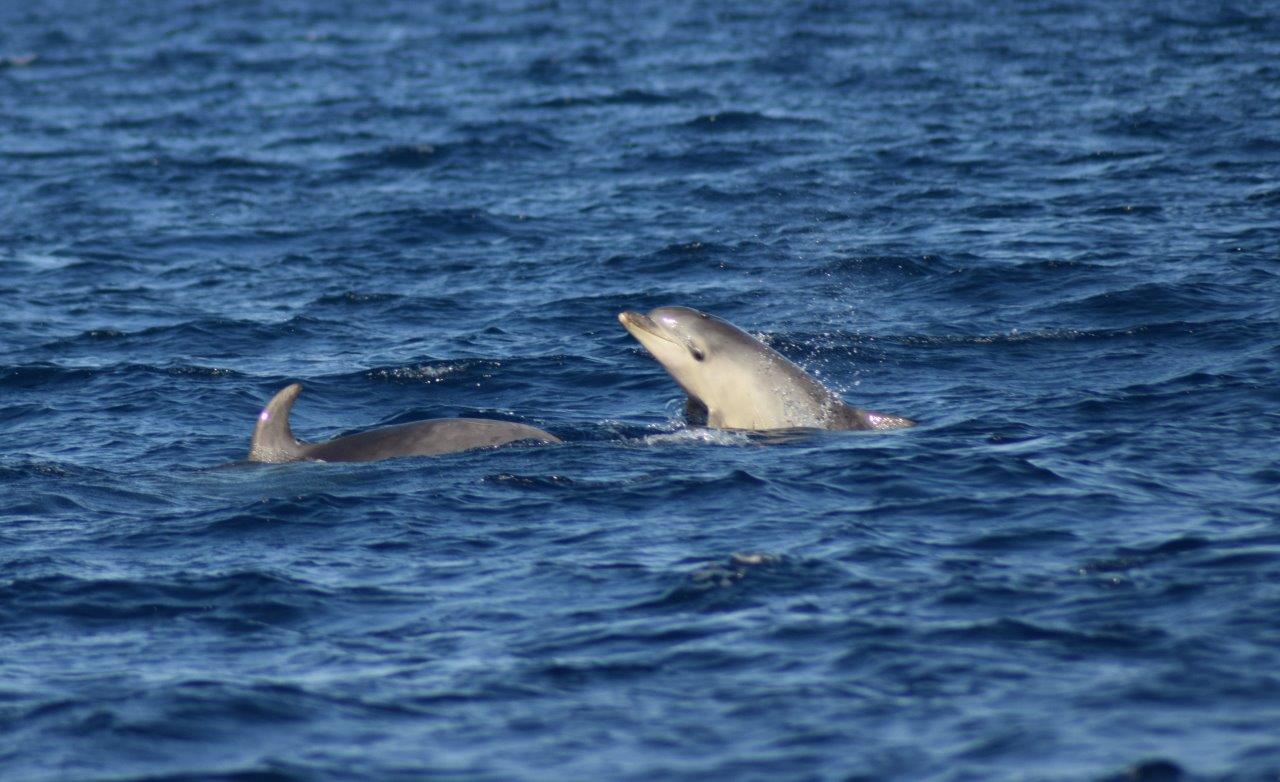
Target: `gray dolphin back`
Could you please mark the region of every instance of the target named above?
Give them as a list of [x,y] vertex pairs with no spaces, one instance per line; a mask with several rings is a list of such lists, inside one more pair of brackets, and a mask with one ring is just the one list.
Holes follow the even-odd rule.
[[887,430],[912,427],[917,423],[905,417],[865,410],[840,402],[832,411],[828,428],[835,429],[866,430]]
[[326,461],[369,461],[410,456],[429,456],[481,448],[493,447],[524,440],[560,442],[558,438],[532,426],[498,420],[457,418],[453,419],[437,419],[375,429],[342,437],[323,443],[307,446],[304,458]]
[[372,461],[398,457],[435,455],[479,448],[492,447],[525,440],[558,443],[560,439],[540,429],[523,424],[489,419],[436,419],[380,428],[345,436],[321,443],[302,443],[294,437],[289,424],[289,413],[303,386],[294,383],[279,391],[259,414],[248,456],[249,461],[277,463],[304,460],[339,461]]

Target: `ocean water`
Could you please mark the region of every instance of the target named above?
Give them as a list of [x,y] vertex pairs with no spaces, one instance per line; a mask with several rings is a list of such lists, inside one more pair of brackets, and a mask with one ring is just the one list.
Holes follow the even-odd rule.
[[[1280,758],[1280,9],[1275,2],[1103,2],[1099,0],[707,3],[109,2],[0,2],[0,778],[7,780],[933,780],[1276,779]],[[857,405],[918,418],[919,428],[888,434],[825,432],[779,442],[685,425],[677,386],[617,324],[617,312],[668,304],[704,308],[760,335]],[[359,465],[242,463],[260,405],[291,381],[305,383],[293,426],[307,440],[428,417],[481,416],[541,425],[567,442]]]

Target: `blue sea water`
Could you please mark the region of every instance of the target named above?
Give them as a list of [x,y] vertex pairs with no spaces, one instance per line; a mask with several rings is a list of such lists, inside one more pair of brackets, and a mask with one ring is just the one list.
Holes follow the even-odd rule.
[[[3,780],[780,780],[1264,780],[1280,774],[1280,11],[1274,2],[1104,2],[1097,0],[707,3],[503,2],[12,2],[0,3],[0,775]],[[755,332],[858,405],[918,418],[920,428],[891,434],[826,432],[778,443],[685,425],[679,388],[615,322],[619,310],[695,305]],[[357,465],[242,463],[260,405],[290,381],[305,383],[293,426],[307,440],[428,417],[483,416],[542,425],[567,442]]]

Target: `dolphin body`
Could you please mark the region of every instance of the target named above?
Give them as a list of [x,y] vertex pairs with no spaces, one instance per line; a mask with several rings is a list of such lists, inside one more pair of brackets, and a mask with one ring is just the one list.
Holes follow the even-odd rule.
[[295,382],[278,392],[260,413],[252,438],[248,461],[277,463],[307,460],[334,462],[363,462],[399,457],[436,455],[479,448],[492,447],[523,440],[559,443],[560,439],[544,431],[528,425],[496,420],[459,418],[428,420],[380,428],[345,436],[321,443],[303,443],[294,437],[289,424],[289,413],[303,386]]
[[753,430],[768,430],[800,428],[878,430],[915,426],[914,420],[852,407],[787,358],[727,321],[688,307],[666,306],[652,310],[648,315],[626,310],[617,316],[625,329],[643,345],[687,393],[690,401],[687,410],[704,410],[708,427]]

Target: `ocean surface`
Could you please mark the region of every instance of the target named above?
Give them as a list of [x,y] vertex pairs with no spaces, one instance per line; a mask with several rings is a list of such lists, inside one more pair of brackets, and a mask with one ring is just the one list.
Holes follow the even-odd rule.
[[[0,2],[0,780],[1274,780],[1280,773],[1280,5],[1274,2],[1119,2],[1099,0],[707,3],[495,2]],[[758,335],[859,406],[917,418],[920,427],[895,433],[820,432],[781,441],[687,425],[678,386],[616,322],[617,312],[669,304],[703,308]],[[369,464],[246,464],[254,416],[277,389],[303,382],[292,423],[305,440],[431,417],[484,416],[543,426],[566,441]]]

